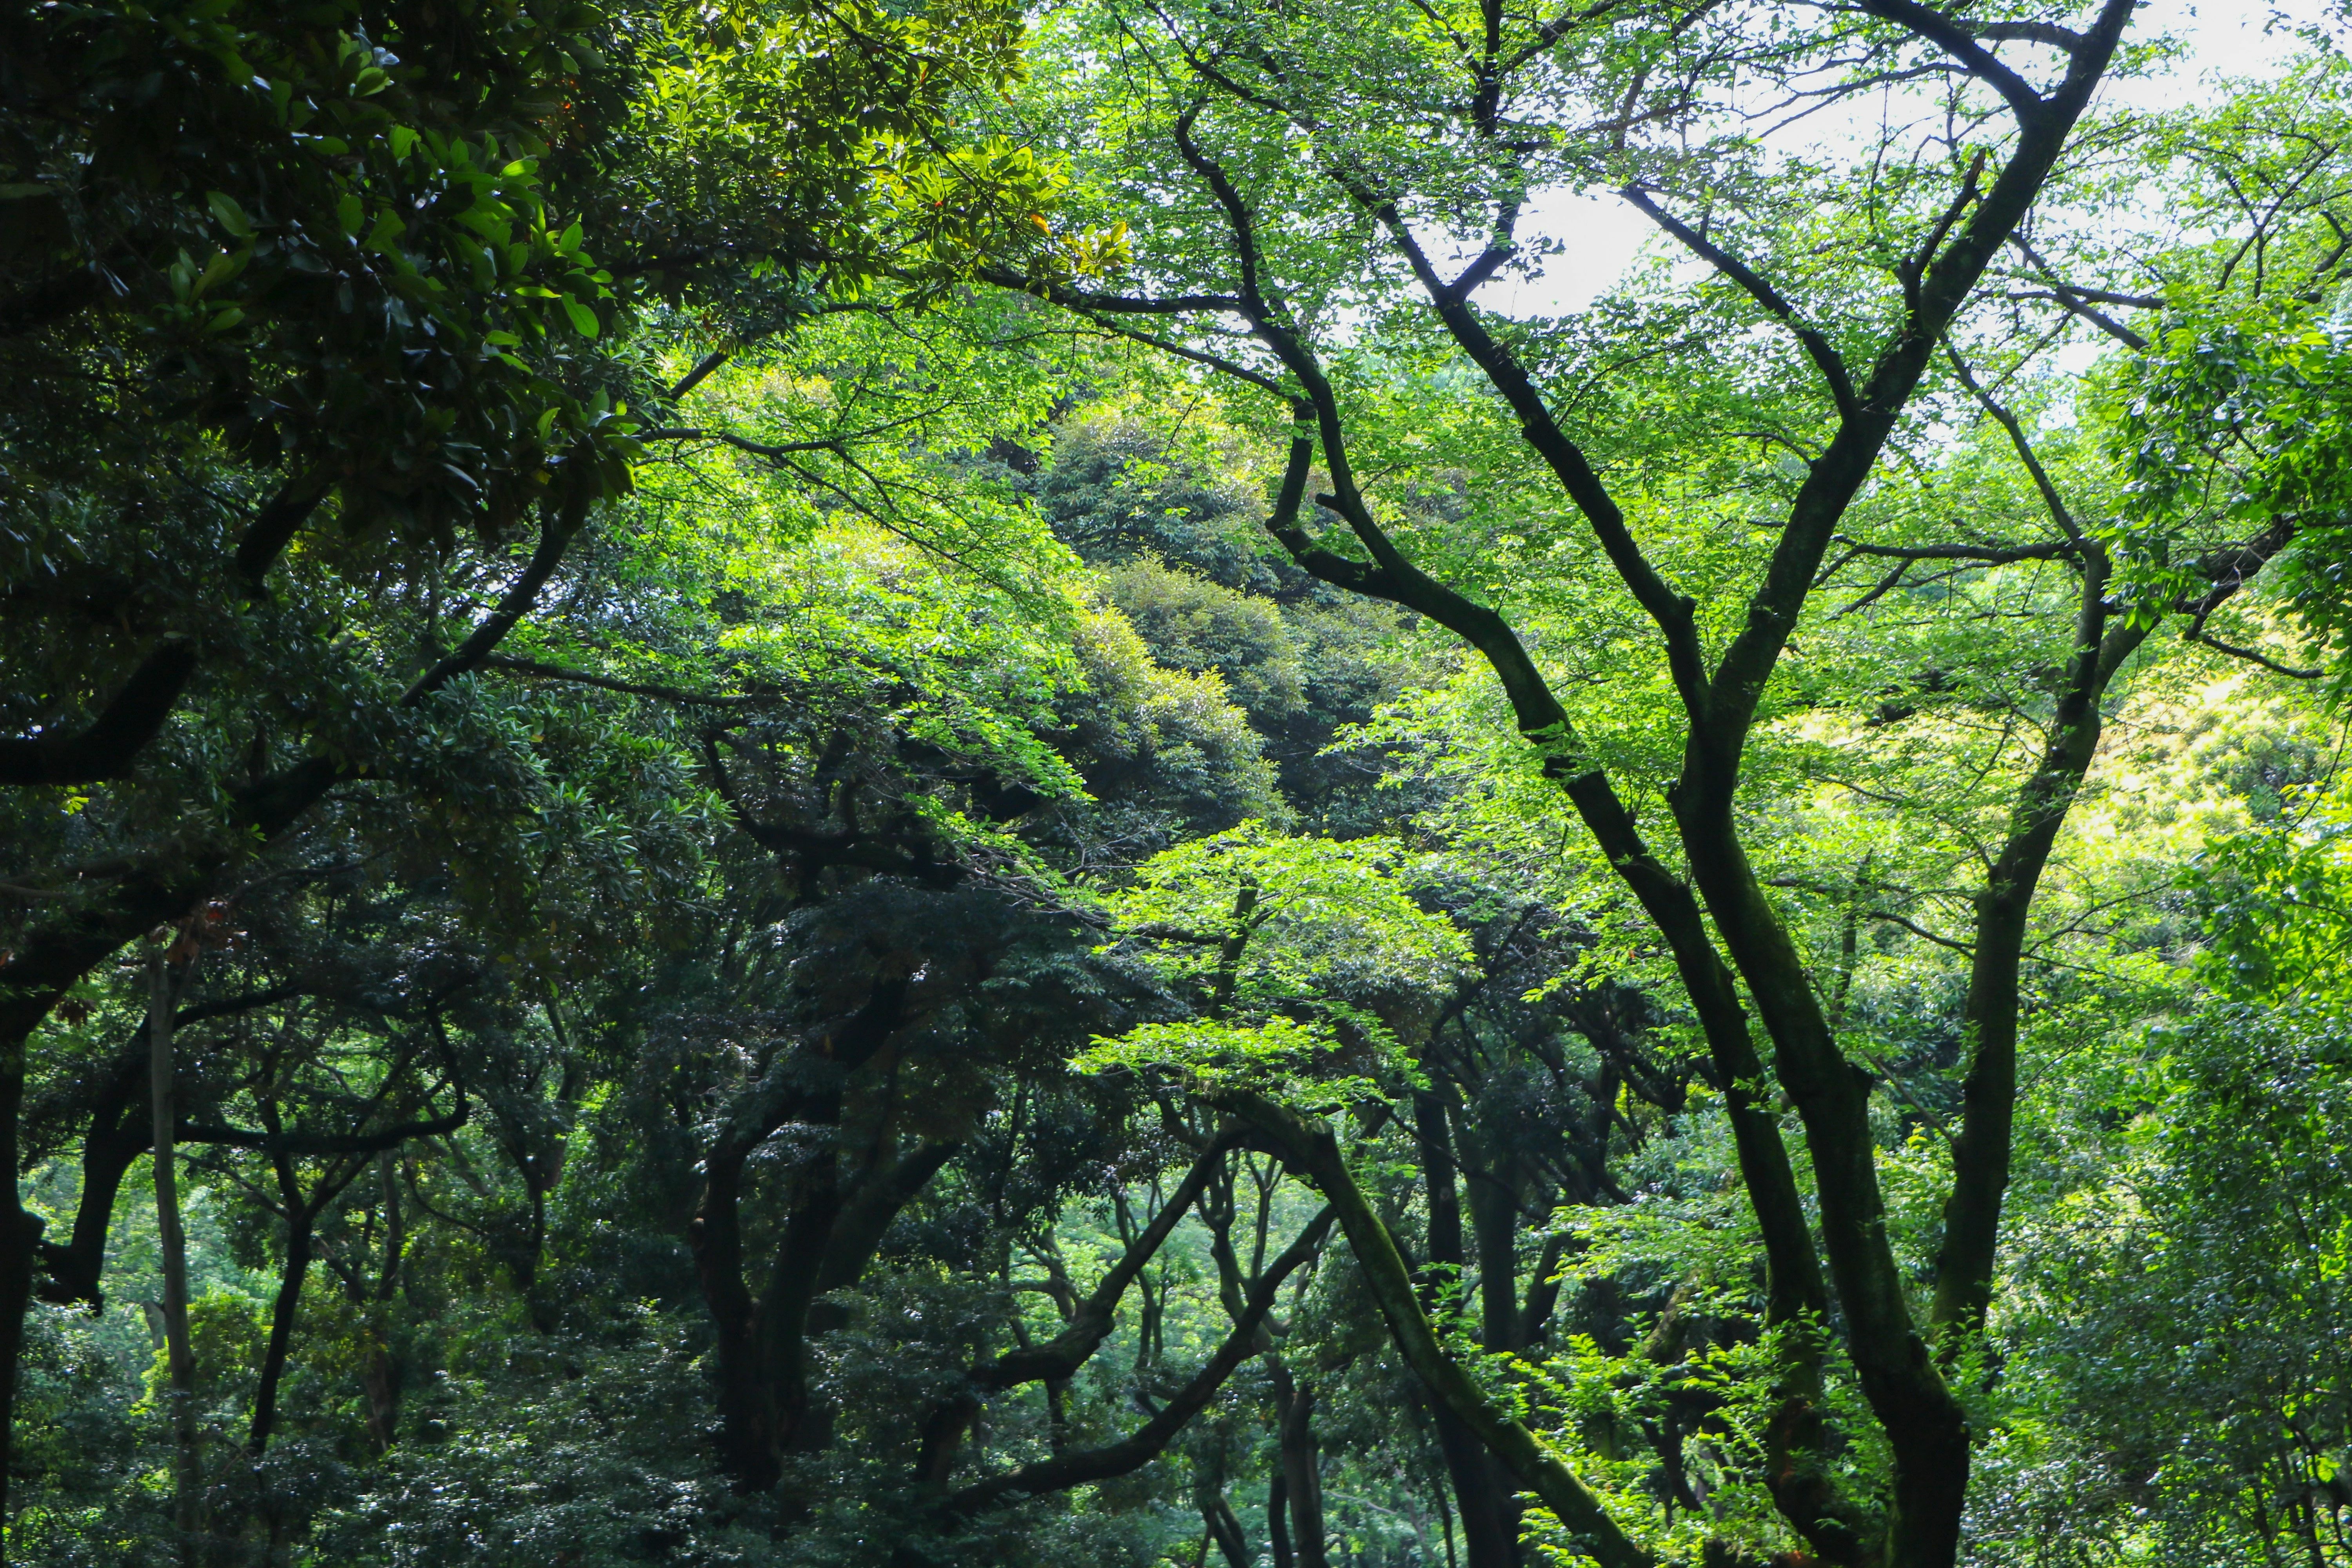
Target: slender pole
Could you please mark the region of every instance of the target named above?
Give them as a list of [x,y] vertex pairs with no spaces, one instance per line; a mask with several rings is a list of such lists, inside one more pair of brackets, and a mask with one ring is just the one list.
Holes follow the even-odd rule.
[[156,1213],[163,1258],[164,1321],[171,1410],[175,1443],[174,1525],[183,1563],[194,1565],[198,1556],[202,1494],[201,1438],[195,1404],[195,1371],[189,1331],[185,1242],[177,1194],[174,1144],[176,1123],[173,1037],[174,994],[166,948],[151,956],[149,1026]]

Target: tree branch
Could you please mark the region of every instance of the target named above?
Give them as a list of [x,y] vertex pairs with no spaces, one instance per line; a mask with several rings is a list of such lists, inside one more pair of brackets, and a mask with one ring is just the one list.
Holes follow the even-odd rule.
[[[1970,73],[2000,91],[2021,122],[2039,117],[2048,108],[2044,100],[2020,76],[1985,49],[1979,40],[1990,34],[1972,32],[1955,19],[1915,0],[1861,0],[1862,9],[1899,25],[1941,47]],[[2085,40],[2069,35],[2070,43],[2063,45],[2070,56],[2078,56]]]
[[2327,672],[2322,668],[2301,668],[2282,664],[2255,650],[2223,642],[2203,630],[2201,625],[2192,625],[2183,630],[2183,640],[2203,645],[2231,658],[2252,663],[2284,677],[2304,681],[2320,680],[2326,678]]
[[2028,471],[2054,522],[2078,548],[2092,548],[2042,462],[2014,414],[1997,400],[1979,382],[1947,333],[1945,343],[1947,353],[1961,383],[1988,415],[2002,427],[2021,460]]
[[1287,1165],[1321,1193],[1339,1220],[1359,1268],[1402,1354],[1429,1392],[1461,1420],[1528,1490],[1532,1491],[1606,1568],[1649,1568],[1652,1557],[1626,1535],[1592,1493],[1552,1451],[1483,1390],[1441,1346],[1424,1311],[1412,1278],[1391,1236],[1360,1190],[1330,1129],[1251,1090],[1213,1090],[1203,1098],[1267,1138]]
[[470,1108],[460,1088],[457,1108],[445,1116],[365,1132],[334,1133],[294,1130],[272,1133],[213,1124],[180,1121],[175,1135],[177,1142],[209,1144],[262,1152],[276,1155],[342,1155],[373,1153],[393,1149],[413,1139],[440,1136],[459,1130],[468,1119]]
[[955,1493],[945,1505],[950,1514],[968,1514],[1013,1496],[1036,1496],[1129,1473],[1157,1457],[1209,1402],[1231,1373],[1257,1350],[1257,1330],[1273,1307],[1284,1280],[1318,1253],[1335,1216],[1328,1206],[1317,1215],[1251,1289],[1243,1313],[1215,1354],[1145,1426],[1122,1441],[1099,1447],[1066,1453],[978,1483]]
[[971,1384],[992,1393],[1037,1380],[1060,1380],[1073,1375],[1094,1353],[1112,1329],[1116,1309],[1127,1288],[1160,1249],[1214,1174],[1217,1166],[1243,1140],[1238,1132],[1220,1133],[1194,1163],[1151,1223],[1128,1245],[1118,1260],[1079,1304],[1062,1332],[1045,1343],[1011,1350],[969,1375]]
[[706,694],[657,684],[636,683],[531,660],[492,654],[481,660],[482,668],[540,679],[583,685],[621,693],[688,705],[727,708],[772,705],[788,700],[783,693]]
[[1641,185],[1630,184],[1621,188],[1620,195],[1744,290],[1790,330],[1822,374],[1841,415],[1854,413],[1855,394],[1845,362],[1822,331],[1804,323],[1792,306],[1771,284],[1744,263],[1664,209]]
[[450,681],[477,668],[531,607],[542,587],[556,570],[571,542],[584,522],[586,505],[578,502],[560,508],[546,502],[539,543],[530,560],[494,608],[458,647],[416,680],[399,699],[400,706],[413,708]]
[[198,661],[194,642],[184,637],[165,637],[136,668],[105,709],[86,727],[75,734],[46,733],[35,739],[0,739],[0,785],[23,786],[77,784],[109,781],[127,775],[140,752],[161,731]]

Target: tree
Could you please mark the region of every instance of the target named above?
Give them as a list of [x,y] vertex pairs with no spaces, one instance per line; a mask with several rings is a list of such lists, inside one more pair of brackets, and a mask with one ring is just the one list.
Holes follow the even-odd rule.
[[[26,12],[5,64],[1,242],[8,593],[0,960],[24,1025],[14,1145],[33,1305],[21,1318],[8,1547],[24,1561],[734,1563],[1525,1568],[1526,1563],[2336,1562],[2345,1391],[2337,1370],[2339,325],[2343,72],[2323,28],[2275,79],[2150,110],[2097,100],[2097,82],[2163,59],[2111,6],[1603,5],[1545,19],[1486,9],[1066,9],[1034,16],[940,5]],[[1650,251],[1590,310],[1529,319],[1497,291],[1545,262],[1573,189],[1654,221]],[[318,464],[332,468],[254,586],[234,571],[243,531]],[[110,953],[152,931],[178,994]]]
[[[722,336],[772,333],[877,279],[884,253],[940,284],[979,252],[1055,268],[1092,254],[1041,229],[1051,173],[1013,145],[962,146],[944,132],[957,102],[1012,71],[1013,16],[982,5],[944,18],[782,8],[698,19],[634,10],[350,5],[287,13],[276,6],[18,6],[5,20],[7,246],[0,258],[0,341],[7,356],[9,739],[0,742],[16,873],[38,888],[14,935],[0,1005],[0,1148],[16,1161],[27,1039],[75,983],[142,931],[187,917],[341,786],[467,767],[472,701],[461,685],[525,616],[644,451],[627,406],[674,403],[725,357],[665,379],[626,342],[637,322],[708,298]],[[0,1386],[10,1388],[40,1226],[18,1207],[0,1228]],[[423,613],[371,658],[343,632],[386,595]],[[753,185],[741,178],[746,137],[782,120]]]
[[[2126,599],[2122,562],[2053,479],[2022,423],[1979,373],[1981,290],[2009,247],[2032,258],[2036,201],[2063,165],[2131,16],[2118,3],[2072,26],[2040,15],[1986,18],[1886,0],[1809,30],[1740,13],[1671,6],[1528,22],[1492,6],[1364,16],[1094,9],[1072,16],[1067,45],[1118,62],[1146,100],[1088,136],[1072,111],[1112,75],[1081,73],[1067,99],[1043,102],[1102,204],[1155,212],[1135,230],[1137,268],[1116,293],[998,279],[1053,300],[1103,332],[1159,346],[1289,408],[1298,426],[1268,530],[1323,581],[1415,610],[1474,647],[1501,682],[1514,721],[1668,949],[1720,1080],[1770,1279],[1766,1322],[1780,1353],[1767,1472],[1786,1526],[1829,1562],[1951,1563],[1970,1469],[1972,1351],[1992,1292],[2015,1110],[2021,967],[2039,881],[2094,756],[2114,684],[2164,614],[2210,615],[2281,545],[2283,530],[2178,547],[2166,585]],[[1838,636],[1822,588],[1863,561],[1885,574],[1857,612],[1905,587],[1918,563],[1987,573],[2022,561],[2063,562],[2074,584],[2036,594],[2051,674],[2021,717],[2038,737],[1986,758],[2011,781],[1968,905],[1967,1053],[1931,1300],[1914,1301],[1887,1232],[1865,1068],[1849,1056],[1798,905],[1776,892],[1743,782],[1781,714],[1830,696],[1784,668],[1798,639]],[[1535,195],[1554,183],[1613,185],[1714,278],[1677,310],[1674,333],[1499,318],[1475,303],[1476,289],[1558,241],[1521,233]],[[2047,510],[2036,539],[1877,528],[1883,467],[1949,392],[2003,430]],[[1646,624],[1640,642],[1612,627],[1630,662],[1596,676],[1675,759],[1640,779],[1532,656],[1513,621],[1548,625],[1563,600],[1603,601],[1583,572],[1606,574]],[[1840,1484],[1823,1400],[1832,1305],[1840,1340],[1892,1458],[1884,1490]],[[1847,100],[1918,79],[1935,83],[1853,149],[1797,144],[1761,130],[1778,104]],[[1473,500],[1524,548],[1498,557],[1411,507],[1410,486],[1448,459],[1470,472]],[[1676,489],[1711,464],[1778,514],[1727,546]],[[1682,398],[1612,364],[1691,353],[1704,333],[1738,334]],[[1818,1240],[1769,1098],[1794,1103],[1819,1207]],[[1327,549],[1301,515],[1318,458],[1330,488],[1315,498],[1363,555]],[[1577,1530],[1610,1531],[1522,1449],[1517,1479],[1586,1512]],[[1478,433],[1438,445],[1405,411],[1418,399]],[[1662,853],[1638,821],[1646,784],[1663,797],[1673,836]],[[2078,279],[2042,290],[2060,308],[2089,299]],[[1738,446],[1759,441],[1788,466],[1739,462]]]

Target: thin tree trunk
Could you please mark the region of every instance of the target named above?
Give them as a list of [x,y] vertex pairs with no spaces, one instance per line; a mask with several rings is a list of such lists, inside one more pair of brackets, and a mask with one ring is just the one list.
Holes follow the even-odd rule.
[[362,1369],[362,1379],[368,1404],[368,1431],[380,1450],[389,1449],[395,1438],[400,1401],[406,1368],[393,1349],[390,1323],[394,1300],[401,1283],[404,1257],[404,1226],[392,1151],[381,1152],[376,1159],[386,1224],[384,1256],[373,1299],[373,1331]]
[[260,1372],[249,1436],[248,1451],[257,1461],[262,1457],[274,1429],[278,1394],[298,1317],[300,1296],[311,1258],[313,1211],[299,1205],[289,1208],[286,1258],[279,1289],[273,1309],[271,1331]]
[[[1511,1489],[1505,1486],[1491,1456],[1455,1413],[1435,1400],[1431,1404],[1443,1458],[1458,1502],[1469,1568],[1518,1568],[1516,1520]],[[1421,1147],[1428,1210],[1429,1282],[1423,1292],[1424,1306],[1433,1319],[1439,1317],[1441,1284],[1461,1285],[1466,1259],[1455,1163],[1444,1102],[1434,1092],[1423,1091],[1415,1094],[1416,1130]],[[1482,1268],[1481,1295],[1486,1295]]]
[[[4,1561],[8,1479],[13,1461],[13,1414],[24,1335],[24,1320],[31,1299],[37,1253],[46,1222],[25,1210],[13,1179],[7,1206],[0,1212],[0,1561]],[[12,1173],[17,1166],[18,1131],[24,1084],[23,1043],[21,1038],[0,1067],[0,1157],[5,1157]]]
[[1278,1430],[1281,1466],[1288,1500],[1293,1536],[1292,1548],[1297,1568],[1328,1568],[1319,1472],[1319,1456],[1312,1427],[1314,1396],[1311,1389],[1295,1385],[1286,1368],[1278,1362],[1275,1365],[1276,1392],[1280,1410]]
[[1230,1568],[1254,1568],[1255,1559],[1248,1548],[1244,1526],[1223,1492],[1221,1481],[1202,1486],[1197,1500],[1203,1521],[1212,1539]]
[[170,1390],[168,1396],[174,1442],[174,1527],[183,1563],[194,1564],[198,1550],[203,1486],[199,1426],[195,1402],[195,1369],[189,1328],[185,1242],[177,1192],[174,1142],[176,1121],[173,1026],[174,998],[167,952],[160,950],[150,960],[149,1035],[153,1171],[158,1232],[163,1263],[163,1313]]

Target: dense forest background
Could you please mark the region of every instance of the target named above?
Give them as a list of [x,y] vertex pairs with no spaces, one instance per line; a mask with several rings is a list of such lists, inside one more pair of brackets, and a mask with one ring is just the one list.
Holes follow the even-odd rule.
[[[0,6],[0,1445],[11,1563],[1444,1568],[2352,1564],[2352,13],[2270,15],[2261,71],[2231,79],[2123,0],[8,0]],[[1589,303],[1539,286],[1591,249],[1600,203],[1651,237]]]

